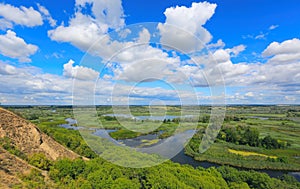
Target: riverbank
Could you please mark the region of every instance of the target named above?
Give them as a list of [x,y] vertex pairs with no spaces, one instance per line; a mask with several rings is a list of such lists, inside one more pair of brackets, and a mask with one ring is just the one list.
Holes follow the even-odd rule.
[[[282,157],[279,151],[275,159],[275,149],[271,152],[263,149],[252,147],[232,144],[226,143],[215,143],[205,152],[201,154],[193,150],[198,148],[193,146],[194,141],[192,139],[189,144],[185,148],[185,153],[193,158],[198,161],[207,161],[218,164],[223,165],[228,165],[241,168],[260,170],[268,169],[269,170],[292,171],[300,171],[300,167],[298,161],[299,161],[296,157],[294,161],[286,161],[289,160],[287,157]],[[258,154],[260,155],[243,156],[243,155],[232,153],[230,150],[232,149],[237,151],[240,150],[251,152],[254,154]]]
[[218,162],[208,161],[210,160],[200,161],[195,159],[191,156],[187,155],[184,150],[182,150],[175,156],[170,160],[173,161],[173,162],[181,164],[181,165],[186,164],[193,166],[195,168],[199,167],[199,166],[204,168],[224,166],[230,166],[236,168],[241,171],[244,170],[244,171],[248,171],[252,170],[265,173],[269,175],[270,177],[275,178],[279,178],[286,174],[290,175],[294,177],[300,182],[300,171],[286,170],[281,170],[261,169],[254,169],[242,167],[238,167],[233,165],[226,164]]

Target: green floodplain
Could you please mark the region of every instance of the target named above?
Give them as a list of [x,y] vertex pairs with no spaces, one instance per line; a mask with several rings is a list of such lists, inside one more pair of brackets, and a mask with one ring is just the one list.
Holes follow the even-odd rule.
[[[112,106],[99,106],[95,108],[96,115],[87,115],[78,111],[74,114],[72,107],[68,106],[23,106],[5,107],[37,125],[41,130],[59,142],[77,153],[94,160],[87,162],[78,159],[74,165],[78,164],[82,172],[77,175],[70,175],[69,170],[78,171],[76,166],[66,171],[62,164],[72,164],[71,160],[63,160],[51,163],[46,169],[50,170],[50,174],[58,185],[79,188],[122,188],[114,181],[118,180],[130,188],[300,188],[299,182],[289,175],[284,175],[280,178],[270,178],[267,174],[249,170],[265,170],[300,171],[300,106],[294,105],[286,105],[282,106],[276,105],[237,105],[226,107],[226,114],[221,128],[216,128],[217,134],[213,143],[204,153],[199,153],[199,146],[210,122],[211,106],[192,106],[187,108],[182,118],[174,116],[180,116],[182,112],[180,106],[153,107],[150,112],[148,106],[130,106],[130,111],[133,117],[149,116],[154,112],[162,112],[167,115],[164,120],[136,119],[129,117],[117,117]],[[88,147],[92,143],[101,140],[104,145],[95,150],[100,154],[109,142],[99,137],[88,135],[95,129],[111,129],[109,136],[117,140],[132,139],[154,133],[158,138],[149,140],[145,139],[141,141],[140,147],[154,145],[160,141],[175,134],[195,129],[195,134],[185,146],[184,153],[197,161],[212,162],[223,166],[217,168],[213,167],[206,169],[199,167],[195,169],[188,165],[182,165],[168,161],[152,167],[139,169],[129,168],[123,168],[105,161]],[[58,125],[67,123],[66,118],[80,119],[79,125],[72,123],[73,127],[80,127],[84,121],[86,131],[81,133],[77,130],[64,128]],[[121,159],[115,161],[126,161],[127,152],[120,152]],[[152,157],[144,157],[142,153],[138,153],[136,160],[148,158],[150,162]],[[200,111],[199,116],[190,116],[196,111]],[[116,150],[125,151],[119,147],[113,147],[112,151]],[[111,156],[107,150],[102,157]],[[88,134],[85,140],[81,137],[84,133]],[[101,166],[92,165],[100,161]],[[153,108],[158,110],[153,112]]]

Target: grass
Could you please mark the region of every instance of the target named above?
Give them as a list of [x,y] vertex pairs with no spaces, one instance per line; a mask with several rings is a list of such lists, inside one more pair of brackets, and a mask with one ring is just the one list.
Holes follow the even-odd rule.
[[134,132],[126,129],[121,129],[114,132],[112,132],[111,131],[110,136],[117,140],[124,139],[133,138],[137,137],[141,135],[141,133]]
[[155,139],[151,140],[142,140],[142,144],[138,147],[141,147],[150,146],[155,144],[159,142],[161,140],[159,139]]
[[244,114],[244,116],[250,116],[248,117],[255,116],[259,117],[274,118],[284,118],[285,116],[285,114],[269,114],[265,113],[261,114],[262,113],[258,114]]
[[269,156],[264,154],[253,152],[245,151],[241,151],[232,149],[228,149],[229,152],[235,154],[243,156],[261,156],[263,157],[277,159],[278,157],[276,156]]

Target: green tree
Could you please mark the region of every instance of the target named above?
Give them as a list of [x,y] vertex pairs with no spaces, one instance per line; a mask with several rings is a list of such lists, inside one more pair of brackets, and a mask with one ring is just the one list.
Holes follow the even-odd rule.
[[242,142],[244,144],[248,144],[250,146],[259,146],[259,131],[255,128],[253,128],[247,127],[243,135]]

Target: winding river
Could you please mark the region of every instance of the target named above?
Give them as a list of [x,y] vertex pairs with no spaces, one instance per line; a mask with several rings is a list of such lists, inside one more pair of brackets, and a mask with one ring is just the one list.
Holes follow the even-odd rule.
[[[177,155],[170,159],[174,162],[181,164],[187,164],[196,167],[200,166],[206,168],[212,167],[213,166],[215,167],[222,166],[218,164],[205,161],[198,161],[184,153],[184,149],[182,149]],[[143,141],[148,140],[153,140],[158,139],[158,135],[159,134],[146,134],[148,135],[143,135],[135,138],[122,140],[118,140],[119,143],[122,143],[128,146],[135,147],[137,147],[143,144]],[[255,170],[257,171],[266,173],[271,177],[277,178],[283,175],[284,174],[288,174],[294,176],[300,183],[300,172],[279,171],[275,170],[270,170],[264,169],[266,170]],[[97,129],[93,134],[100,137],[105,138],[106,138],[112,141],[108,136],[107,133],[113,132],[117,130],[115,130],[114,130]],[[65,120],[69,123],[60,125],[58,126],[63,127],[69,129],[73,129],[77,130],[85,127],[77,127],[73,126],[76,122],[76,120],[69,118]],[[182,139],[182,133],[179,133],[172,136],[176,141],[176,139],[180,140],[181,137]],[[161,141],[165,139],[159,139],[160,140],[156,143],[151,145],[153,145],[163,142]],[[250,169],[242,168],[238,168],[236,169],[243,170],[248,170]],[[186,133],[188,133],[192,132],[192,130],[187,130]],[[142,119],[149,119],[145,116],[143,116]],[[156,120],[162,120],[160,116]],[[152,117],[152,120],[155,120],[155,118],[156,117]],[[177,117],[176,116],[172,116],[173,119]],[[172,118],[170,117],[166,119]]]

